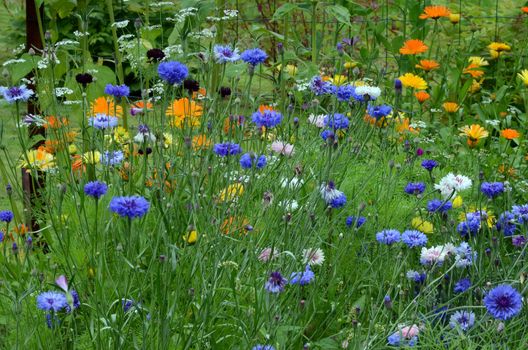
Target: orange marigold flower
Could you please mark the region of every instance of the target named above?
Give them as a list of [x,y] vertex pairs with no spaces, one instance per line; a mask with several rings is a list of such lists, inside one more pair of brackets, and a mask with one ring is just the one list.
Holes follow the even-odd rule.
[[243,125],[244,120],[242,116],[232,116],[224,119],[223,125],[223,129],[224,133],[229,134],[230,132],[234,133],[236,129],[237,126],[239,126]]
[[211,141],[207,139],[206,135],[205,135],[201,134],[203,135],[198,135],[193,137],[192,140],[192,146],[195,151],[206,149],[211,145]]
[[231,216],[226,219],[223,222],[221,226],[221,230],[224,234],[239,233],[243,232],[246,233],[248,232],[247,227],[249,225],[249,221],[245,218],[241,218],[233,216]]
[[45,118],[46,122],[44,125],[45,130],[46,129],[50,128],[51,129],[57,129],[62,127],[68,125],[68,119],[63,117],[62,118],[58,118],[54,116],[49,116]]
[[416,128],[411,127],[409,118],[398,118],[396,121],[396,130],[398,133],[402,133],[409,132],[413,134],[417,134],[419,133],[419,129],[414,129]]
[[415,96],[419,102],[419,103],[423,103],[430,98],[430,94],[429,94],[425,91],[418,91],[414,94]]
[[467,143],[469,147],[475,147],[478,143],[480,139],[485,138],[489,135],[488,131],[487,131],[481,126],[477,124],[473,124],[470,126],[465,126],[460,129],[461,133],[459,134],[462,136],[467,136]]
[[398,78],[401,82],[404,87],[409,88],[413,88],[419,90],[424,90],[428,88],[427,82],[422,78],[418,76],[411,73],[406,73]]
[[464,74],[469,74],[474,78],[478,78],[485,74],[483,70],[477,69],[481,67],[478,64],[474,63],[470,63],[463,71]]
[[424,13],[420,15],[420,19],[426,19],[430,18],[436,20],[442,17],[449,17],[451,13],[449,9],[447,7],[443,6],[426,6],[424,9]]
[[509,140],[510,140],[521,137],[520,136],[520,134],[517,130],[513,129],[505,129],[501,131],[501,136]]
[[113,98],[109,97],[102,96],[91,102],[90,107],[91,116],[95,116],[97,114],[105,114],[110,116],[121,117],[123,112],[123,110],[121,106],[115,104]]
[[188,125],[192,127],[201,125],[199,119],[203,112],[202,106],[197,103],[186,98],[183,98],[176,100],[171,104],[170,104],[166,111],[166,115],[172,117],[171,124],[172,125],[179,128],[182,128],[185,121]]
[[29,227],[24,224],[19,224],[19,225],[14,227],[13,230],[16,233],[20,235],[24,235],[29,232]]
[[403,47],[400,48],[399,52],[404,55],[415,55],[417,54],[426,52],[428,50],[428,46],[425,45],[424,42],[418,39],[410,39],[412,40],[408,40],[404,43]]
[[434,60],[420,60],[420,64],[418,64],[414,67],[427,71],[431,71],[439,68],[440,66],[440,64]]
[[266,111],[272,111],[276,110],[272,107],[274,106],[268,105],[260,105],[258,110],[259,110],[260,113],[264,113]]
[[522,7],[521,10],[523,13],[528,14],[528,7]]
[[444,102],[442,106],[443,106],[444,110],[448,113],[454,113],[458,111],[460,107],[459,106],[456,102]]

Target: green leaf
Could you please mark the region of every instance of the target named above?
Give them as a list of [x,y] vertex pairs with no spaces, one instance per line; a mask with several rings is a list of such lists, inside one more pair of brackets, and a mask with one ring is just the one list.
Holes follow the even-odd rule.
[[350,19],[350,13],[348,9],[340,5],[330,5],[332,6],[327,6],[325,9],[329,15],[333,17],[339,22],[348,26],[351,26]]
[[272,21],[275,21],[282,18],[291,12],[295,10],[300,9],[298,5],[291,3],[285,3],[276,10],[272,17]]

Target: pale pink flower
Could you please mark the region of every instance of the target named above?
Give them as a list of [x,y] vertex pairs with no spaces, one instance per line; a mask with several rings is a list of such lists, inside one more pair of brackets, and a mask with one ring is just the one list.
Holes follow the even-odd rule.
[[294,154],[294,146],[291,144],[286,143],[281,141],[274,141],[271,145],[271,149],[275,152],[279,153],[286,156],[290,156]]
[[258,258],[260,262],[267,262],[275,258],[279,255],[279,253],[278,249],[274,248],[266,247],[268,248],[263,249]]
[[310,116],[308,118],[309,123],[310,123],[318,127],[319,128],[323,128],[324,126],[324,122],[325,116],[324,114],[318,115],[310,114]]
[[420,331],[419,327],[417,325],[413,324],[412,326],[406,326],[400,329],[402,336],[403,336],[408,339],[410,339],[418,335]]
[[323,251],[319,248],[310,248],[312,249],[307,249],[303,250],[303,254],[304,262],[310,265],[322,265],[325,260],[325,256]]
[[68,291],[68,285],[66,277],[64,275],[60,275],[55,281],[58,286],[66,292]]

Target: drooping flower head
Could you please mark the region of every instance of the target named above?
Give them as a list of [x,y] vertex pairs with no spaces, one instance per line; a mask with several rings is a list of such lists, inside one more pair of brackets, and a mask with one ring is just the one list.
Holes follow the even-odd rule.
[[264,63],[268,56],[267,55],[264,51],[259,48],[255,48],[253,49],[248,49],[243,52],[240,57],[245,62],[253,66],[255,66],[259,64]]
[[34,93],[32,90],[27,88],[25,84],[20,86],[6,87],[0,87],[0,94],[2,94],[4,98],[8,103],[12,104],[18,101],[27,101]]
[[506,284],[502,284],[492,289],[484,298],[484,304],[489,314],[496,319],[505,321],[519,314],[522,308],[522,298],[520,293],[510,285]]
[[125,196],[121,197],[114,197],[111,201],[109,207],[111,211],[117,214],[122,217],[135,218],[139,218],[145,215],[149,211],[150,204],[144,197],[138,196]]
[[158,74],[161,79],[172,85],[180,85],[187,77],[189,73],[187,66],[179,62],[175,61],[171,61],[167,62],[162,62],[158,67]]
[[232,48],[231,46],[227,45],[215,45],[213,51],[214,49],[214,55],[217,63],[223,64],[224,63],[231,62],[235,62],[239,60],[240,56],[237,48]]
[[280,272],[276,271],[271,273],[269,278],[265,285],[265,288],[268,292],[273,293],[279,293],[283,291],[285,286],[288,281],[282,276]]

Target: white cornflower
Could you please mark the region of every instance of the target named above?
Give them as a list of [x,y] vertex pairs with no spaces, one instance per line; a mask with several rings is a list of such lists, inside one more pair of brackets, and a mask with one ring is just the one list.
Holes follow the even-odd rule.
[[303,252],[303,259],[304,263],[306,263],[310,265],[321,265],[323,264],[325,260],[325,256],[323,250],[319,248],[311,248],[309,249],[304,249]]
[[356,86],[355,91],[356,95],[363,96],[368,95],[371,100],[376,100],[381,94],[381,89],[378,87],[363,85],[365,86]]

